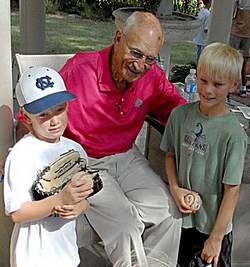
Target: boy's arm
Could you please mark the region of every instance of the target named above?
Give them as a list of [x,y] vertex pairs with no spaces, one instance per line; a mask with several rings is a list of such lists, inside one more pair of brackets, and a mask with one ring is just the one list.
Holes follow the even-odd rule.
[[214,262],[212,267],[216,267],[218,262],[219,256],[221,249],[221,244],[226,231],[227,227],[229,223],[232,218],[236,205],[239,193],[240,185],[228,185],[224,184],[224,193],[222,201],[216,221],[212,231],[209,237],[206,241],[202,253],[202,258],[209,263]]
[[15,211],[10,214],[12,220],[16,223],[22,223],[41,219],[49,216],[54,213],[54,207],[57,206],[70,205],[74,205],[80,202],[87,197],[93,192],[91,184],[90,186],[85,179],[83,179],[78,181],[70,182],[64,187],[60,193],[53,195],[38,201],[30,201],[24,202],[21,206],[21,208]]
[[57,214],[61,217],[65,219],[72,219],[77,217],[81,214],[86,212],[90,205],[87,199],[83,199],[82,201],[74,205],[70,205],[56,206],[54,210],[56,214]]
[[176,168],[175,158],[175,154],[170,152],[168,152],[166,156],[166,171],[170,188],[170,191],[177,206],[180,211],[180,212],[188,214],[193,212],[192,211],[189,206],[185,203],[184,198],[190,191],[184,188],[181,188],[178,183],[178,178]]

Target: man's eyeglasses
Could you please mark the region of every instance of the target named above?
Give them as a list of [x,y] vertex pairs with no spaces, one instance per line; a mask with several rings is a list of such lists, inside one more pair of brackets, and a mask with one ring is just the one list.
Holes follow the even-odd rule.
[[129,51],[130,55],[136,59],[140,59],[145,58],[145,63],[149,65],[153,65],[155,63],[156,59],[156,57],[150,56],[146,56],[139,51],[135,49],[131,48],[130,47],[127,42],[126,36],[123,31],[122,33],[124,37],[124,39],[128,48],[129,48]]

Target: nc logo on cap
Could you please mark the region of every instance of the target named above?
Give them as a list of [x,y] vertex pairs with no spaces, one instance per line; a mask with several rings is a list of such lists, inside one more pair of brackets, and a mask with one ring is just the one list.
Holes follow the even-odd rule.
[[75,95],[67,91],[63,80],[59,73],[54,70],[47,67],[40,66],[36,66],[26,70],[21,76],[15,90],[16,95],[18,102],[21,107],[24,107],[27,112],[31,114],[37,114],[53,107],[60,104],[76,98]]
[[42,89],[40,90],[45,90],[45,89],[50,87],[51,89],[54,85],[54,82],[51,82],[51,80],[52,78],[48,76],[44,76],[36,79],[36,84],[37,88]]

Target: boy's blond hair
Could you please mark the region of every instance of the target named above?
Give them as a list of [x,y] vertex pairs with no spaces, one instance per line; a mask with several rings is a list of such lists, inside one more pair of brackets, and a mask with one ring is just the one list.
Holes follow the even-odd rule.
[[243,58],[240,52],[233,48],[228,45],[216,42],[209,45],[205,47],[201,54],[198,64],[197,68],[197,72],[202,69],[202,71],[206,73],[209,77],[213,77],[217,79],[221,79],[229,81],[232,84],[240,80],[243,61]]

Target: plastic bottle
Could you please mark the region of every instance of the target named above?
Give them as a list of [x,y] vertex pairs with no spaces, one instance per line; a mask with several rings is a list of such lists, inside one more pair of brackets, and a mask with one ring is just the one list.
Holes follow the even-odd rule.
[[188,102],[194,102],[199,99],[197,92],[197,83],[196,70],[194,69],[190,69],[190,73],[186,76],[185,81],[185,87],[184,89],[185,91],[188,95]]
[[164,59],[163,57],[159,56],[158,59],[157,65],[161,68],[166,72],[166,69]]

